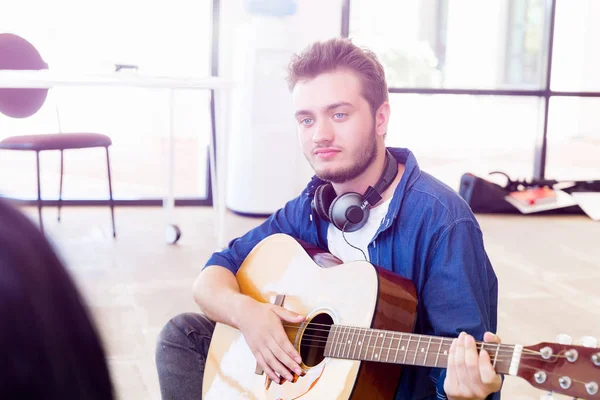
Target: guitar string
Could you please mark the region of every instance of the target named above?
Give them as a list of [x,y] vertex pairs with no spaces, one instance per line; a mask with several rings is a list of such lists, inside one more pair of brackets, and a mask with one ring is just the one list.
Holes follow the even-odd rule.
[[[417,349],[414,350],[410,347],[402,349],[398,346],[383,347],[383,345],[368,345],[362,346],[361,344],[361,350],[358,351],[360,352],[363,348],[367,348],[367,352],[369,351],[368,349],[372,347],[374,351],[377,347],[378,348],[383,351],[388,350],[392,351],[398,350],[399,352],[414,353],[421,353],[425,354],[425,352]],[[512,360],[512,352],[502,351],[497,354],[501,355],[496,359],[508,360]],[[327,341],[321,341],[320,344],[306,344],[301,347],[316,348],[326,348]],[[449,355],[443,353],[440,347],[437,352],[428,351],[426,355],[435,354],[447,356]],[[343,342],[331,342],[331,346],[341,344],[346,347],[347,342]],[[527,358],[528,359],[534,359],[537,357],[521,357],[521,359]],[[490,353],[490,358],[492,359],[496,356],[492,353]],[[343,352],[347,350],[343,347]],[[334,349],[333,351],[337,352],[339,351]]]
[[[500,345],[493,343],[476,342],[476,348],[479,349],[485,348],[486,345],[492,348],[486,349],[492,358],[496,346],[500,347]],[[524,351],[528,349],[523,349],[521,359],[538,359],[538,356],[542,353],[534,351]],[[368,347],[379,347],[383,350],[393,350],[400,346],[405,339],[398,339],[400,342],[397,347],[392,344],[396,338],[392,338],[391,342],[389,347],[382,347],[383,344],[379,346],[375,345],[372,346],[368,345]],[[324,336],[316,335],[308,335],[304,334],[303,338],[319,339],[317,343],[327,343],[328,339]],[[510,354],[510,359],[512,359],[512,355],[514,352],[514,347],[505,348],[498,351],[498,353],[506,354]],[[552,355],[550,359],[542,359],[541,361],[549,362],[561,358],[566,358],[565,355],[558,354],[556,355]],[[435,345],[439,344],[444,345],[444,340],[435,342],[432,340],[430,344],[426,339],[425,341],[421,340],[422,344]],[[332,345],[341,345],[345,346],[348,344],[345,338],[344,340],[335,341],[331,341]],[[417,343],[418,339],[416,340],[407,340],[407,345],[410,346],[410,343]],[[326,347],[324,346],[317,346],[305,345],[305,347]],[[445,343],[448,348],[451,344]],[[527,357],[527,355],[535,356],[537,357]],[[409,349],[406,351],[417,351]],[[432,355],[437,353],[428,353]],[[439,350],[441,350],[441,345]]]
[[[491,362],[508,362],[512,360],[512,356],[505,358],[506,353],[512,353],[515,346],[503,344],[476,342],[476,346],[479,350],[483,346],[487,345],[492,347],[490,355]],[[432,341],[425,340],[425,343],[439,345],[438,352],[428,352],[423,362],[426,362],[428,355],[434,355],[448,357],[450,356],[441,352],[442,346],[444,343],[448,346],[450,345],[446,342],[454,338],[443,338],[424,335],[420,335],[421,338],[426,337],[431,337]],[[520,360],[536,360],[548,363],[552,362],[559,358],[567,358],[562,354],[552,355],[550,359],[541,359],[538,357],[533,357],[533,355],[541,355],[541,352],[527,349],[523,349],[523,354]],[[410,346],[412,339],[417,343],[419,339],[413,339],[414,334],[399,332],[395,332],[394,335],[400,334],[401,338],[391,337],[391,343],[397,339],[400,341],[398,346],[406,339],[408,347],[404,350],[400,350],[408,354],[418,352],[418,349],[412,350]],[[330,332],[331,324],[310,323],[305,326],[305,331],[310,330],[315,331]],[[397,346],[386,347],[366,344],[365,357],[370,346],[374,349],[378,347],[383,351],[388,350],[397,350]],[[320,335],[309,335],[302,335],[306,337],[319,339],[321,343],[327,343],[327,337]],[[525,365],[519,365],[519,369],[538,370],[536,367]],[[354,330],[353,335],[357,334],[356,329],[364,331],[371,328],[348,327]],[[544,371],[551,376],[560,376],[564,375],[563,373]],[[330,329],[309,328],[308,325],[316,325],[325,326]],[[346,340],[341,341],[331,341],[331,345],[347,344]],[[574,378],[570,378],[573,382],[585,385],[587,382]],[[493,351],[494,345],[499,348],[504,347],[496,356]],[[326,348],[326,345],[309,345],[304,347],[319,348]],[[290,325],[284,324],[284,326],[300,329],[295,325]],[[405,339],[402,337],[404,334],[408,337]],[[341,334],[350,333],[342,331]],[[359,356],[362,350],[362,346],[359,352]]]
[[[394,332],[393,335],[404,335],[412,337],[415,336],[423,338],[432,338],[432,343],[434,343],[433,340],[446,341],[451,341],[455,338],[447,338],[439,337],[428,335],[418,335],[409,333],[401,332]],[[330,329],[309,328],[310,325],[315,325],[324,326],[330,328],[333,326],[340,327],[340,326],[345,327],[342,325],[335,325],[316,323],[312,323],[305,324],[305,330],[320,331],[330,332]],[[504,344],[498,344],[491,342],[475,342],[478,344],[483,343],[487,345],[497,345],[508,350],[514,350],[514,345]],[[372,328],[348,327],[348,328],[356,331],[352,334],[357,334],[356,329],[360,335],[360,331],[366,331]],[[524,348],[522,351],[525,353],[540,355],[541,352]],[[283,327],[294,328],[298,331],[302,329],[295,325],[283,324]],[[563,358],[566,358],[566,356],[559,356]],[[348,332],[342,332],[343,334]],[[404,340],[402,337],[400,340]],[[338,330],[341,328],[337,328]]]
[[[496,357],[494,353],[489,353],[491,362],[505,362],[510,363],[512,360],[512,355],[508,356],[507,354],[500,354]],[[548,360],[544,359],[539,360],[539,357],[534,357],[530,355],[521,356],[520,360],[534,360],[549,363],[553,360],[551,359]],[[445,357],[449,357],[449,354],[445,354],[438,350],[438,352],[428,351],[424,361],[426,361],[427,357],[435,355]],[[406,352],[408,356],[412,353],[419,353],[419,351],[408,348],[408,349],[398,351],[403,353]],[[302,347],[315,348],[320,348],[325,349],[326,345],[306,345]],[[381,352],[387,350],[393,351],[397,349],[396,347],[380,347]],[[347,357],[340,355],[336,356],[331,354],[331,357],[339,358],[356,359],[353,357]],[[346,349],[340,350],[333,349],[331,353],[337,353],[346,351]],[[364,346],[368,348],[365,353],[365,358],[367,355],[369,347],[373,347],[374,349],[379,346],[373,345],[373,346]],[[362,348],[358,351],[360,356]],[[555,358],[560,358],[560,356],[552,356]],[[526,366],[520,365],[520,369]],[[421,353],[425,355],[425,351]],[[530,367],[534,370],[536,368]]]
[[[399,332],[395,332],[394,335],[400,334],[401,336],[405,335],[408,337],[406,338],[415,336],[423,338],[432,338],[432,344],[434,340],[443,342],[446,341],[451,341],[455,338],[443,338],[427,335],[416,335],[408,333]],[[481,343],[492,345],[497,345],[505,349],[510,350],[514,350],[514,345],[502,344],[483,342],[475,342],[479,345]],[[330,332],[330,329],[326,329],[310,328],[307,327],[303,330],[308,331],[313,331]],[[359,329],[358,333],[357,331],[353,332],[353,334],[359,333],[360,335],[361,331],[359,330],[365,331],[370,328],[350,328],[355,330]],[[523,349],[524,352],[528,352],[532,354],[542,354],[539,352],[527,349]],[[295,330],[302,330],[294,325],[283,324],[284,327],[298,328]],[[331,327],[331,325],[323,324],[316,324],[318,325],[322,325]],[[403,336],[397,340],[405,340]],[[340,332],[344,334],[349,332]],[[413,339],[416,341],[419,339]],[[393,338],[394,340],[398,338]],[[436,344],[439,342],[435,342]]]
[[[541,369],[533,366],[525,365],[519,365],[519,371],[524,369],[537,371]],[[512,359],[512,357],[504,357],[500,356],[497,358],[495,358],[496,362],[510,362]],[[545,373],[549,376],[564,376],[564,373],[555,372],[544,370]],[[571,377],[572,382],[578,383],[584,385],[588,383],[588,382],[577,379]],[[341,356],[330,355],[329,357],[336,358],[353,359],[355,358],[348,358]],[[449,356],[442,353],[427,353],[431,355]],[[526,359],[538,359],[535,357],[521,357],[521,360]],[[325,348],[325,346],[308,346],[306,347],[321,348]],[[407,349],[406,352],[415,352],[416,350]],[[417,364],[409,364],[405,363],[399,363],[397,364],[415,365]],[[494,362],[494,357],[491,357],[491,361]],[[551,360],[541,360],[548,362]],[[388,348],[381,348],[384,350]],[[423,360],[426,361],[427,357]],[[375,346],[369,346],[372,347],[377,347]],[[559,393],[561,391],[556,391]],[[360,350],[359,353],[360,356]],[[381,358],[378,359],[381,360]]]
[[[317,335],[303,335],[302,339],[307,338],[314,339],[310,342],[325,343],[329,342],[333,345],[343,344],[344,346],[348,344],[347,340],[345,339],[333,341],[334,340],[328,340],[326,337]],[[496,343],[482,343],[478,342],[477,347],[478,349],[487,345],[495,349]],[[424,345],[427,344],[428,346],[440,344],[440,342],[433,342],[429,343],[426,339],[425,341],[421,340],[420,345]],[[503,349],[498,351],[505,353],[513,353],[514,349]],[[418,340],[405,341],[407,346],[413,343],[418,343]],[[390,348],[393,348],[397,347],[392,343],[397,339],[392,339],[390,344]],[[398,346],[402,345],[402,343],[405,339],[399,341]],[[368,340],[366,339],[360,340],[364,342]],[[451,347],[448,343],[447,348]],[[373,345],[376,347],[378,345]],[[357,343],[357,341],[354,342]]]
[[[424,336],[427,338],[431,338],[431,340],[425,339],[421,336],[421,339],[416,339],[412,336],[408,336],[394,337],[389,337],[392,342],[398,339],[401,343],[404,340],[417,342],[418,341],[425,343],[429,343],[433,344],[444,343],[449,346],[453,343],[447,343],[454,339],[442,338],[438,338],[434,336]],[[476,342],[477,346],[482,345],[486,345],[497,346],[501,347],[506,350],[514,350],[514,345],[496,343],[482,342]],[[328,335],[306,333],[302,335],[302,337],[315,338],[320,338],[327,339]],[[307,329],[303,332],[310,331],[315,331],[328,332],[327,330],[323,329]],[[360,334],[357,335],[353,333],[353,338],[358,338]],[[350,338],[349,334],[346,338]],[[366,340],[366,334],[364,337]],[[369,337],[373,337],[370,334]]]
[[[492,343],[477,343],[477,350],[486,349],[492,360],[496,352],[494,351],[496,344]],[[541,353],[532,351],[522,353],[521,359],[540,359],[538,357]],[[393,350],[398,348],[402,343],[401,341],[398,346],[392,345],[388,346],[378,345],[367,345],[367,347],[379,348],[382,350]],[[499,350],[497,354],[507,355],[510,360],[514,353],[514,348]],[[559,355],[552,355],[550,359],[542,359],[539,361],[547,362],[551,362],[554,360],[561,358],[566,358],[566,356],[558,354]],[[348,344],[346,340],[340,341],[332,341],[331,344],[336,346],[338,345],[347,346]],[[315,338],[326,340],[317,341],[317,343],[327,343],[327,339],[321,336],[315,336]],[[419,350],[410,349],[410,345],[407,340],[407,345],[409,348],[406,350],[399,350],[402,351],[414,352]],[[428,346],[440,344],[440,342],[435,343],[432,341],[430,345],[427,341],[420,343],[423,344],[428,344]],[[323,348],[326,346],[321,346],[303,345],[306,347],[319,347]],[[437,354],[442,354],[440,351],[442,347],[441,345]],[[417,343],[417,341],[412,341],[409,343]],[[489,345],[487,350],[484,345]],[[429,351],[428,354],[436,354]],[[447,345],[447,346],[449,350],[449,345]]]

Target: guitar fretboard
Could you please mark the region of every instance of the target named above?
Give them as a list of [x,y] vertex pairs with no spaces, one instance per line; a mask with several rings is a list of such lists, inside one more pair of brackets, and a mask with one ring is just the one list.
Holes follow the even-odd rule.
[[[361,360],[432,367],[447,368],[450,347],[453,339],[433,336],[404,333],[366,328],[362,328],[339,325],[332,325],[328,336],[324,355],[328,357]],[[515,346],[478,342],[476,347],[485,349],[489,354],[496,371],[500,373],[508,373]]]

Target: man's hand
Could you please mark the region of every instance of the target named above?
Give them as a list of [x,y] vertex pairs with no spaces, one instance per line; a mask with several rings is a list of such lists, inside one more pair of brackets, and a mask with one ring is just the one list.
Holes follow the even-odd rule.
[[245,308],[243,317],[239,321],[238,326],[258,363],[274,382],[280,383],[279,375],[289,381],[293,381],[292,371],[299,375],[303,372],[300,366],[301,358],[287,336],[281,322],[299,323],[305,320],[303,316],[275,305],[257,302],[252,300]]
[[[502,383],[502,379],[495,371],[492,365],[489,355],[486,350],[481,350],[478,355],[475,340],[471,335],[461,332],[458,338],[454,340],[450,348],[447,372],[444,384],[444,390],[449,400],[483,400],[490,394],[500,390]],[[501,343],[500,338],[492,333],[486,332],[484,336],[484,342],[491,343]]]

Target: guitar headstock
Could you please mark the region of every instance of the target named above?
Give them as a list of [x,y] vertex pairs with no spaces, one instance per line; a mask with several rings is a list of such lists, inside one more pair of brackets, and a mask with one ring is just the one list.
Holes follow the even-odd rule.
[[519,367],[517,375],[526,380],[533,386],[543,390],[550,391],[582,399],[600,399],[600,348],[598,348],[596,339],[592,337],[581,338],[580,345],[571,345],[570,337],[566,335],[560,335],[557,339],[558,343],[545,342],[523,348]]

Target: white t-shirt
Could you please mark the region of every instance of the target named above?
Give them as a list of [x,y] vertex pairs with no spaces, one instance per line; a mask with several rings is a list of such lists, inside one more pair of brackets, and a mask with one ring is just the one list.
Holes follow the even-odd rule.
[[[327,235],[329,252],[344,262],[344,263],[354,261],[365,260],[369,261],[368,246],[381,224],[387,213],[391,198],[371,209],[370,210],[369,217],[365,225],[360,229],[354,232],[344,232],[345,241],[341,231],[337,229],[332,223],[329,224]],[[359,248],[364,252],[364,256],[360,251],[350,246],[346,241]]]

